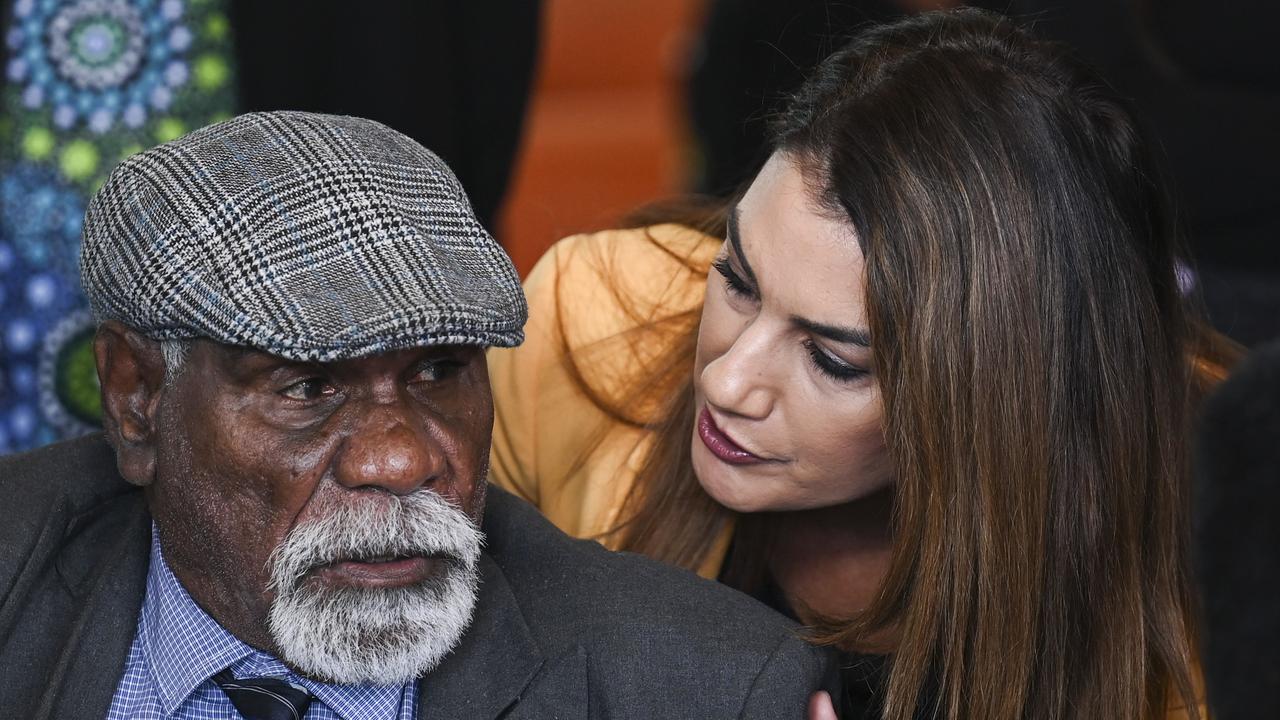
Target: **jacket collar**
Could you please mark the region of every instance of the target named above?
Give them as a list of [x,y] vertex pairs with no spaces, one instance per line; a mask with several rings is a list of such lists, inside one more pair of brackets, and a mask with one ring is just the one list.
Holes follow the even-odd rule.
[[123,523],[110,527],[110,536],[105,535],[100,526],[88,522],[89,513],[70,522],[66,535],[73,538],[57,561],[57,570],[67,591],[74,599],[75,616],[70,620],[72,628],[66,643],[59,649],[56,667],[35,718],[105,717],[124,668],[124,663],[135,634],[147,576],[150,521],[141,493],[133,493],[117,501],[127,504]]
[[544,663],[544,657],[532,635],[510,586],[498,565],[487,554],[480,557],[481,589],[471,625],[458,646],[438,667],[419,682],[418,720],[461,717],[491,720],[515,703]]
[[[103,717],[113,697],[137,624],[148,568],[150,519],[141,502],[118,543],[105,543],[98,572],[68,588],[84,600],[72,636],[60,653],[59,669],[41,704],[38,718]],[[481,587],[471,626],[456,649],[433,671],[419,681],[418,720],[459,717],[492,720],[517,701],[546,661],[529,629],[510,586],[498,565],[486,553],[480,559]]]

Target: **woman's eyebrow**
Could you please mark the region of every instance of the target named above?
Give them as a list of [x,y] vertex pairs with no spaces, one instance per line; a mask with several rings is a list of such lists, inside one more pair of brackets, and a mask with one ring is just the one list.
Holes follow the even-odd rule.
[[737,258],[747,279],[753,286],[758,285],[754,272],[747,259],[741,245],[739,229],[739,208],[736,203],[730,209],[726,220],[727,238],[733,253]]
[[790,319],[793,324],[809,332],[843,344],[851,344],[870,349],[871,343],[870,333],[864,329],[829,325],[793,315]]

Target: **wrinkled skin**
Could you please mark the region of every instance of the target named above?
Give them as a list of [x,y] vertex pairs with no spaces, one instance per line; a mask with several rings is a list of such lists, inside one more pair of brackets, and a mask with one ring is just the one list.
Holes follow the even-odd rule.
[[126,480],[143,487],[160,535],[165,560],[196,602],[234,635],[258,649],[275,652],[266,624],[273,594],[268,585],[267,559],[290,529],[331,505],[375,494],[404,494],[430,488],[478,522],[482,513],[493,412],[484,354],[479,347],[445,346],[401,350],[366,358],[330,363],[297,363],[253,350],[196,340],[183,370],[167,384],[159,344],[111,320],[100,328],[95,344],[108,438],[116,449],[119,468]]

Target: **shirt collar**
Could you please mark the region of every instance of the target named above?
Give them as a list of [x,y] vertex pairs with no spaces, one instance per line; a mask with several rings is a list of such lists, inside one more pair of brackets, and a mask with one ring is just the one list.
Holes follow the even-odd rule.
[[153,525],[147,585],[140,626],[142,638],[153,680],[166,715],[172,714],[201,683],[234,662],[252,653],[253,649],[236,638],[199,607],[181,585],[166,564],[161,553],[158,532]]
[[272,655],[255,649],[234,636],[196,604],[165,563],[160,547],[158,531],[153,525],[148,576],[140,626],[141,638],[156,689],[166,716],[173,714],[200,685],[228,666],[237,677],[279,677],[302,685],[344,720],[360,718],[394,718],[409,684],[384,686],[326,684],[297,674]]

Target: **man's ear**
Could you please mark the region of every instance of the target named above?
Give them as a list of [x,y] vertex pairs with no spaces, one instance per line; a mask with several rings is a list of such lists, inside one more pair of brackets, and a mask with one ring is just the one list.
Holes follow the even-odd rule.
[[118,468],[124,479],[133,484],[143,486],[150,484],[154,478],[156,462],[156,417],[165,378],[165,366],[159,342],[147,338],[131,328],[114,320],[107,320],[100,325],[94,339],[96,366],[101,388],[104,426],[107,438],[116,451]]

